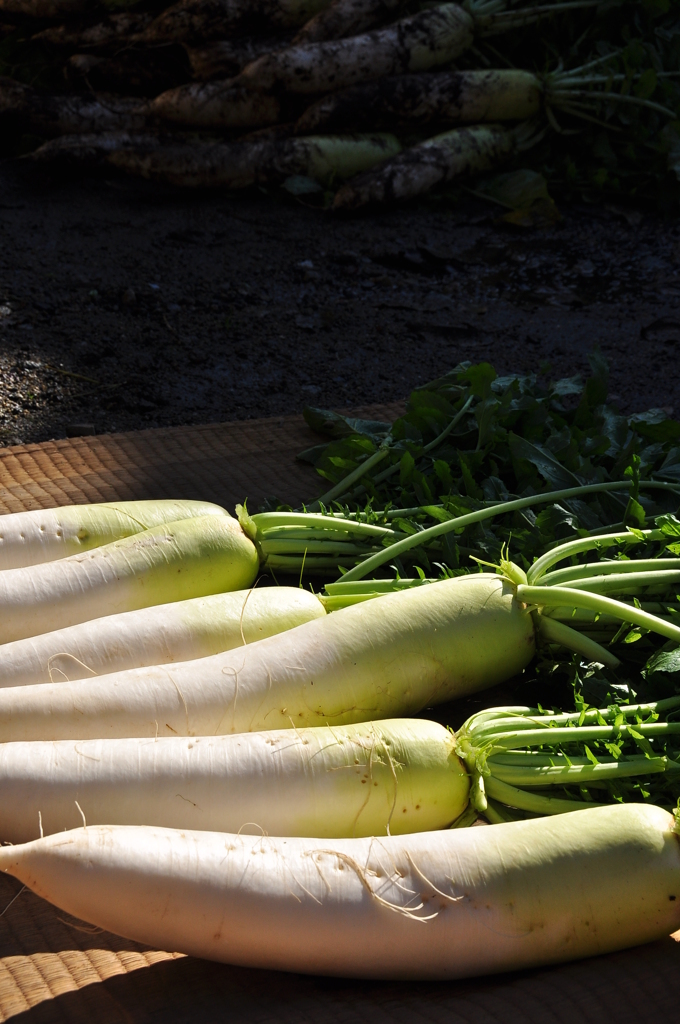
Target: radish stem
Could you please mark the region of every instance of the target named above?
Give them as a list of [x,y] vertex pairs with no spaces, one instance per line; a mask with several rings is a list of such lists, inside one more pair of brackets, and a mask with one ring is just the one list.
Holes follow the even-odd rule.
[[[444,523],[439,523],[401,540],[368,558],[345,574],[343,578],[345,582],[361,579],[370,572],[404,553],[433,539],[455,530],[461,530],[466,526],[492,518],[498,515],[530,507],[535,504],[560,500],[583,495],[630,488],[630,480],[585,485],[578,487],[563,489],[504,502],[454,518]],[[671,489],[678,490],[677,485],[669,485]],[[588,543],[592,543],[592,539],[588,539]]]

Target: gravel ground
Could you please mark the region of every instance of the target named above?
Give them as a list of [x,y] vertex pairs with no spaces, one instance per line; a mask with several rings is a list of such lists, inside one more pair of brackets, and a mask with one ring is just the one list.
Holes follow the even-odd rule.
[[598,343],[611,364],[611,391],[623,409],[680,406],[680,222],[659,220],[632,210],[575,205],[562,209],[563,221],[549,229],[515,229],[496,220],[502,211],[472,197],[460,206],[431,203],[347,221],[271,195],[189,194],[126,178],[49,181],[31,178],[19,163],[0,162],[0,444],[10,444],[78,434],[294,413],[311,404],[343,408],[396,399],[464,359],[491,361],[499,372],[540,370],[553,376],[586,372],[588,352]]

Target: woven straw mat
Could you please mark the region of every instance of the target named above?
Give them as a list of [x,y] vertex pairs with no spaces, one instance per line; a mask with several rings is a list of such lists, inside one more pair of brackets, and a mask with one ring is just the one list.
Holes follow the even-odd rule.
[[[92,928],[52,908],[9,877],[0,877],[0,1021],[13,1020],[13,1024],[195,1024],[426,1024],[628,1024],[679,1020],[680,944],[670,938],[635,949],[554,968],[445,984],[351,982],[233,968],[145,947]],[[268,495],[295,503],[318,494],[318,480],[309,467],[294,461],[294,454],[318,441],[298,416],[204,426],[169,428],[33,444],[0,450],[0,511],[6,512],[71,503],[155,497],[199,497],[232,506],[247,497],[253,510]],[[362,414],[391,420],[399,407],[361,409]]]

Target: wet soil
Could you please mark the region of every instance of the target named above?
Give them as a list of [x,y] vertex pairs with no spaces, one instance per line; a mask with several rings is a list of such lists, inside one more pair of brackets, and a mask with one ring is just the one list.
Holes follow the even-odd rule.
[[293,413],[310,404],[342,408],[395,400],[463,360],[490,360],[498,371],[544,372],[554,377],[587,372],[587,354],[598,344],[611,365],[611,392],[623,409],[680,406],[680,224],[631,210],[578,204],[561,207],[561,223],[542,229],[515,228],[498,221],[501,209],[471,197],[456,205],[436,201],[345,221],[291,199],[263,194],[192,194],[121,177],[51,181],[33,178],[19,162],[0,162],[0,444],[9,444],[78,434]]

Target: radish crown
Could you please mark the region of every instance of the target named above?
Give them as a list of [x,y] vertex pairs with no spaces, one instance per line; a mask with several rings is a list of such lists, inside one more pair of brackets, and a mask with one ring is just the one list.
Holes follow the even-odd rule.
[[[494,823],[535,814],[557,814],[594,805],[594,795],[613,801],[646,800],[667,805],[680,780],[680,764],[677,751],[680,721],[670,720],[680,712],[680,696],[646,704],[615,705],[602,709],[585,706],[573,713],[547,713],[539,709],[512,707],[485,710],[470,717],[458,732],[456,751],[464,761],[471,776],[470,806]],[[648,776],[659,776],[653,793]],[[545,790],[550,787],[560,795],[546,797]]]

